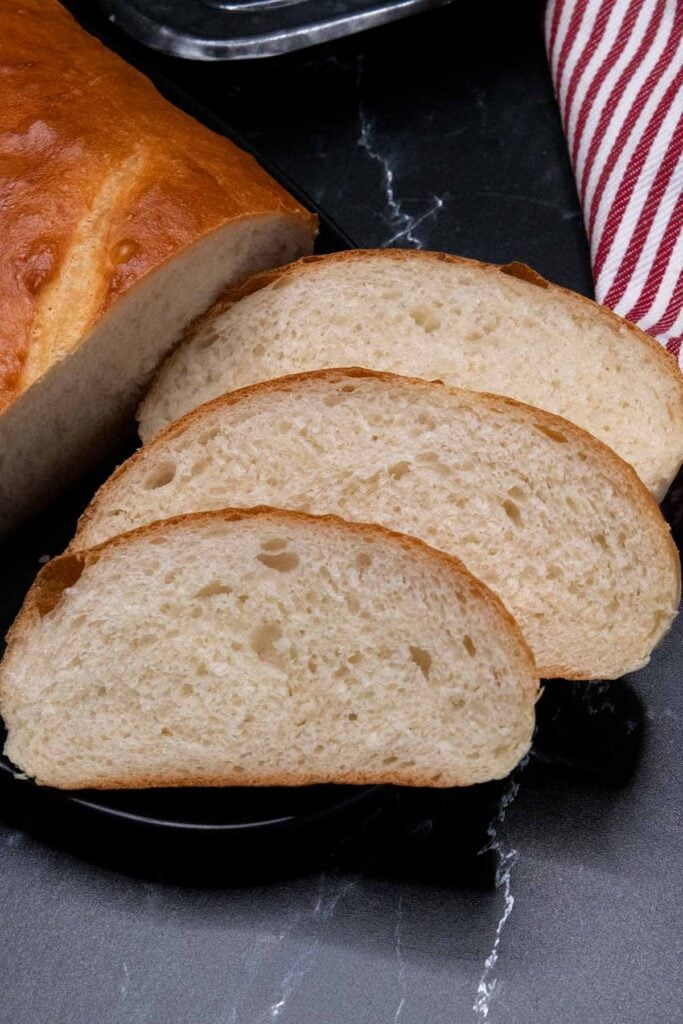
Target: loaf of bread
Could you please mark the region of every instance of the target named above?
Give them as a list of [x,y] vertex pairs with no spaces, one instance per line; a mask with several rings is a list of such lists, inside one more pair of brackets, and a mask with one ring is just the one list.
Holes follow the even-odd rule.
[[683,459],[683,378],[674,359],[639,329],[584,298],[550,284],[522,265],[496,267],[441,254],[417,251],[383,250],[345,253],[303,260],[287,268],[256,276],[228,293],[191,329],[185,341],[164,364],[139,412],[143,441],[192,408],[223,393],[281,375],[324,367],[357,365],[429,379],[441,379],[447,384],[506,395],[566,417],[605,442],[634,467],[654,495],[661,499]]
[[253,159],[167,103],[148,80],[82,30],[56,0],[4,0],[0,8],[0,158],[2,166],[0,304],[0,533],[9,530],[75,476],[89,468],[115,443],[124,425],[134,423],[134,410],[159,360],[170,349],[189,320],[202,311],[230,281],[310,252],[316,221],[259,168]]
[[7,754],[22,771],[42,783],[64,788],[211,785],[287,785],[323,782],[458,786],[505,776],[530,747],[538,687],[532,656],[502,603],[455,560],[415,540],[382,529],[268,509],[239,512],[229,510],[184,517],[147,527],[87,552],[62,556],[43,568],[12,630],[0,674],[0,708],[8,728]]
[[145,523],[186,512],[266,503],[313,513],[335,513],[349,520],[376,522],[415,536],[462,559],[467,567],[498,594],[518,622],[533,652],[541,675],[581,679],[617,677],[646,663],[655,644],[669,628],[679,602],[679,560],[665,520],[635,472],[606,446],[567,421],[508,399],[365,370],[327,370],[271,381],[225,396],[190,413],[137,453],[104,485],[83,517],[74,547],[86,547]]

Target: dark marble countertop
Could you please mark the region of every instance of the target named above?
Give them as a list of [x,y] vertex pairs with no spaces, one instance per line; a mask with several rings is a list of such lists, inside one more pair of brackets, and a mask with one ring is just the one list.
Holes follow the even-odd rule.
[[[645,1024],[676,1019],[681,983],[681,779],[683,623],[679,622],[646,669],[624,681],[592,685],[551,682],[539,707],[539,732],[531,755],[508,781],[457,793],[383,792],[337,834],[299,851],[281,849],[276,841],[244,860],[229,849],[131,834],[90,837],[67,820],[46,825],[39,809],[5,786],[0,792],[0,1020],[20,1024],[460,1024]],[[524,260],[554,281],[590,292],[587,246],[543,52],[540,4],[460,3],[355,37],[265,62],[197,64],[154,55],[127,41],[86,3],[68,3],[115,47],[154,76],[163,88],[180,89],[232,126],[322,205],[359,246],[401,245],[440,249],[493,261]]]

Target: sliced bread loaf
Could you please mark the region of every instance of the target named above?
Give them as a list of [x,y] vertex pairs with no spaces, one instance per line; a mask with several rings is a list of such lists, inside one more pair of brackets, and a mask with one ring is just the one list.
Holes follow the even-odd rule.
[[188,415],[125,463],[99,493],[81,521],[75,545],[85,547],[142,524],[188,511],[265,503],[317,513],[333,512],[356,521],[372,521],[411,534],[459,557],[475,575],[497,592],[519,623],[535,655],[540,675],[576,678],[615,677],[646,664],[654,645],[669,628],[679,602],[679,561],[666,521],[633,470],[602,443],[568,422],[513,400],[365,370],[327,370],[277,380],[222,397]]
[[193,326],[183,343],[162,367],[139,413],[141,436],[145,441],[188,410],[223,393],[281,375],[325,367],[356,365],[429,379],[442,379],[446,384],[506,395],[566,417],[605,442],[631,464],[658,499],[662,497],[683,459],[683,378],[674,359],[639,329],[584,298],[550,284],[520,264],[497,267],[441,254],[417,251],[379,250],[310,258],[273,272],[260,274],[232,290]]
[[311,252],[316,220],[285,192],[247,154],[169,104],[141,74],[83,30],[58,0],[2,0],[0,7],[0,238],[0,535],[8,532],[109,454],[133,427],[135,410],[162,358],[169,352],[186,326],[230,284],[246,275]]
[[0,674],[0,708],[8,728],[7,754],[18,767],[42,783],[65,788],[212,785],[287,785],[329,782],[454,786],[505,776],[529,749],[538,687],[531,654],[501,602],[455,560],[419,542],[379,528],[267,509],[230,510],[184,517],[143,528],[90,551],[58,557],[40,573],[11,632]]

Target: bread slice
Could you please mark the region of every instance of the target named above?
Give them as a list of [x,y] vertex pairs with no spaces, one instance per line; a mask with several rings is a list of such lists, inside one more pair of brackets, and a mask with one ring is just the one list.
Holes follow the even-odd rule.
[[419,251],[379,250],[314,257],[256,277],[229,291],[189,332],[184,342],[162,367],[139,412],[141,438],[146,441],[185,412],[225,392],[285,374],[326,367],[356,365],[429,379],[440,379],[450,385],[503,394],[563,416],[600,438],[632,465],[655,496],[661,499],[683,460],[683,377],[674,359],[638,328],[578,295],[552,285],[519,263],[501,268],[441,254]]
[[532,656],[504,606],[456,560],[421,543],[382,529],[270,509],[203,513],[152,525],[84,553],[63,555],[41,571],[10,634],[8,649],[0,671],[0,707],[8,728],[7,754],[19,768],[42,783],[65,788],[212,785],[296,785],[322,782],[457,786],[505,776],[530,747],[538,687]]
[[169,104],[145,77],[85,32],[57,0],[3,0],[0,11],[0,158],[7,183],[0,206],[0,309],[0,534],[10,530],[100,460],[120,441],[123,430],[133,431],[135,410],[160,360],[169,352],[190,320],[203,311],[227,285],[252,272],[287,261],[311,251],[316,219],[271,179],[250,156]]
[[614,678],[645,664],[655,644],[669,628],[679,602],[679,561],[666,521],[633,470],[604,445],[570,423],[510,399],[448,388],[443,385],[361,370],[329,370],[275,380],[220,398],[188,415],[125,463],[100,491],[80,523],[75,546],[87,546],[144,523],[188,511],[265,503],[316,513],[332,512],[351,520],[373,521],[415,536],[458,557],[502,599],[521,626],[543,677]]

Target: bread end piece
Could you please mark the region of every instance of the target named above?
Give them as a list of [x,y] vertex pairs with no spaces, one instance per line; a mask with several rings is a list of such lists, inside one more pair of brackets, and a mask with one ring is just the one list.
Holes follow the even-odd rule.
[[377,527],[265,508],[200,513],[146,526],[91,550],[57,558],[40,573],[8,638],[8,649],[0,670],[0,707],[8,727],[7,756],[39,783],[64,788],[140,788],[152,786],[304,785],[316,782],[456,786],[505,776],[529,749],[539,688],[532,657],[513,620],[495,596],[455,560],[415,540]]

